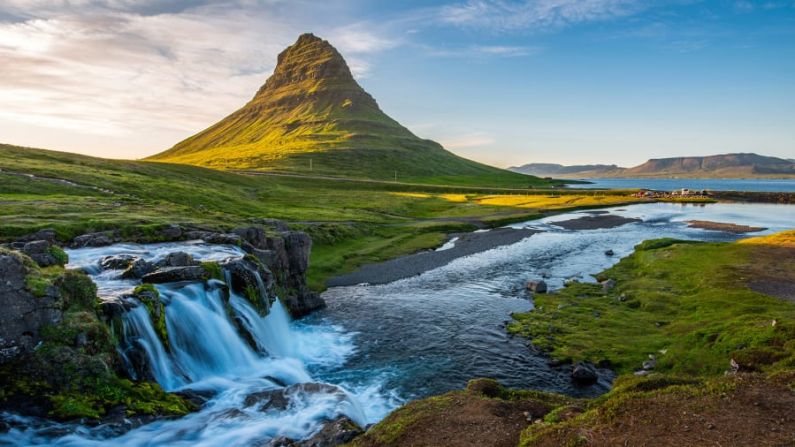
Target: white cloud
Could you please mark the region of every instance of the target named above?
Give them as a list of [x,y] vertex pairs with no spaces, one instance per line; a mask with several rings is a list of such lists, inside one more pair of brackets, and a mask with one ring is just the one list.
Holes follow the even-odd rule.
[[495,143],[494,137],[488,134],[481,132],[474,132],[470,133],[451,136],[447,138],[443,138],[439,141],[442,146],[450,150],[465,149],[489,146]]
[[[279,52],[294,41],[300,32],[311,31],[329,40],[348,58],[355,76],[365,76],[369,71],[368,55],[390,48],[396,43],[362,23],[338,28],[325,26],[290,10],[291,2],[243,2],[233,5],[185,5],[192,2],[169,2],[169,8],[179,12],[151,13],[139,12],[155,4],[120,0],[99,2],[84,0],[57,2],[13,0],[0,6],[0,16],[22,16],[21,11],[35,11],[36,4],[43,6],[38,17],[26,17],[0,23],[0,124],[13,123],[106,136],[116,139],[133,138],[142,133],[190,134],[230,113],[249,100],[273,69]],[[124,156],[141,154],[131,151]]]
[[470,0],[463,4],[449,5],[442,8],[439,16],[440,22],[453,25],[498,31],[510,31],[524,29],[538,31],[561,27],[566,25],[614,18],[631,14],[641,8],[640,3],[632,0],[526,0],[520,1],[498,0]]

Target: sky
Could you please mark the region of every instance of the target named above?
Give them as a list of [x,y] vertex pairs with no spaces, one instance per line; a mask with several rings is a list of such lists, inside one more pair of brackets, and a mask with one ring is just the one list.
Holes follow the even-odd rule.
[[608,162],[630,167],[651,158],[745,152],[795,159],[795,0],[746,1],[512,0],[398,1],[310,0],[0,0],[0,142],[75,152],[104,157],[136,159],[160,152],[228,115],[249,100],[274,69],[277,54],[307,31],[329,40],[344,55],[360,84],[374,96],[383,110],[421,137],[433,139],[460,155],[500,167],[536,162],[571,164]]

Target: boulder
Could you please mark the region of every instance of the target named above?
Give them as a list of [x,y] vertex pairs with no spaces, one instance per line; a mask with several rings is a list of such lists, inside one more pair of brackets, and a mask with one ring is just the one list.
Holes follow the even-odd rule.
[[43,296],[35,296],[26,289],[26,276],[32,272],[26,263],[32,263],[21,254],[9,251],[0,250],[0,316],[0,364],[14,359],[21,355],[31,351],[40,340],[39,331],[43,326],[60,322],[63,316],[60,306],[60,290],[55,287],[46,287]]
[[23,253],[29,257],[40,266],[45,267],[56,265],[62,265],[63,263],[54,255],[51,243],[45,240],[38,240],[25,243],[21,250]]
[[121,255],[114,255],[106,256],[100,259],[99,263],[100,267],[104,270],[124,270],[128,268],[135,260],[140,258],[130,255],[123,254]]
[[594,365],[584,362],[577,362],[574,366],[571,373],[571,378],[574,383],[578,385],[592,385],[598,381],[598,373]]
[[53,244],[57,242],[57,235],[54,229],[43,229],[34,233],[18,238],[17,241],[23,243],[27,242],[43,240]]
[[247,242],[257,249],[267,249],[267,235],[263,229],[259,227],[243,227],[232,230],[232,233],[237,234],[239,237]]
[[[230,284],[227,284],[231,290],[239,295],[247,297],[258,310],[264,315],[271,302],[266,304],[264,300],[270,299],[269,293],[274,283],[274,279],[270,270],[261,263],[248,255],[244,258],[230,259],[224,261],[219,264],[223,270],[229,273]],[[252,300],[251,291],[256,291],[258,295],[259,300]]]
[[116,242],[117,238],[114,232],[110,231],[103,232],[90,233],[75,237],[72,241],[71,246],[74,248],[93,247],[97,247],[110,245]]
[[305,286],[295,294],[282,298],[282,303],[286,306],[290,313],[295,318],[299,318],[326,306],[325,302],[318,293],[310,291]]
[[303,399],[305,395],[324,394],[331,396],[341,402],[348,399],[348,395],[340,388],[334,385],[322,383],[314,383],[310,382],[291,385],[286,387],[255,392],[246,396],[244,400],[244,406],[248,408],[254,407],[259,411],[263,411],[274,410],[281,411],[285,410],[293,399]]
[[191,255],[185,252],[179,251],[177,252],[169,253],[166,257],[157,263],[157,266],[162,267],[180,267],[200,265],[200,262],[195,260]]
[[146,274],[141,278],[144,283],[167,283],[187,281],[194,281],[205,280],[207,277],[207,271],[201,266],[184,266],[180,267],[163,267],[158,269],[153,272]]
[[155,271],[157,267],[152,263],[145,260],[141,258],[137,258],[130,263],[121,276],[122,279],[139,279],[146,275]]
[[614,251],[611,249],[609,249],[604,252],[604,254],[607,256],[614,256]]
[[534,293],[547,293],[547,285],[545,281],[541,280],[539,281],[531,281],[527,282],[526,288]]
[[308,439],[292,444],[297,447],[332,447],[342,445],[348,443],[358,436],[364,433],[363,429],[347,416],[341,415],[333,420],[326,422],[321,430]]
[[177,240],[181,238],[183,234],[183,230],[180,226],[175,224],[172,224],[167,227],[161,230],[161,235],[164,240],[172,241]]

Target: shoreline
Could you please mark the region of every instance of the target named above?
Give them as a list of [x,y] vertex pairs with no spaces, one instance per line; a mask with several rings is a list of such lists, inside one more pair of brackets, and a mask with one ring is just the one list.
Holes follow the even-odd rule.
[[[384,284],[415,276],[444,266],[457,259],[515,243],[543,231],[532,229],[519,229],[508,227],[502,227],[490,230],[448,235],[448,244],[457,236],[451,248],[422,251],[381,262],[363,265],[352,272],[329,278],[326,282],[327,288],[351,286],[362,284],[377,285]],[[592,211],[580,217],[553,223],[566,229],[576,231],[616,227],[641,220],[602,212],[596,214]],[[567,211],[559,214],[565,214],[573,211]]]

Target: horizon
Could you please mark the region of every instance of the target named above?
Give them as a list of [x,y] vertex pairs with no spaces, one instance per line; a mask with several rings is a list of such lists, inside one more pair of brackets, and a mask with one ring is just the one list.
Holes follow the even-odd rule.
[[[306,2],[133,2],[84,1],[76,5],[48,5],[36,0],[14,0],[0,7],[0,58],[4,67],[0,83],[2,142],[109,158],[140,159],[166,149],[218,121],[247,102],[273,71],[277,54],[304,32],[312,32],[340,49],[363,88],[373,96],[385,112],[419,136],[435,140],[458,155],[504,168],[532,163],[638,165],[650,159],[744,153],[791,159],[795,151],[795,2],[784,1],[756,4],[745,2],[672,1],[643,6],[624,0],[507,2],[495,1],[443,2],[411,2],[388,6],[353,0],[309,6]],[[227,35],[233,25],[241,32]]]

